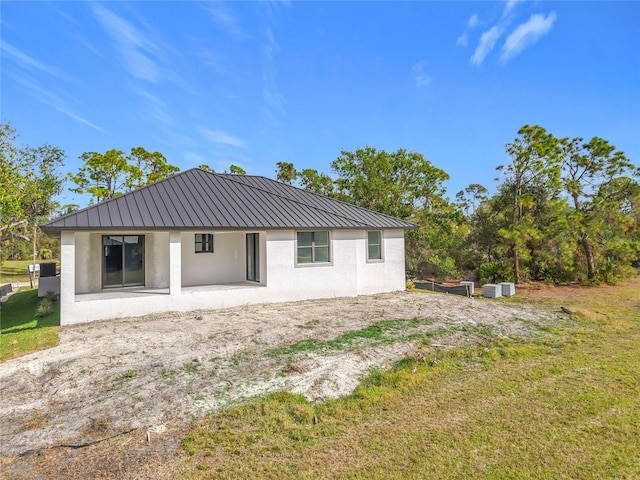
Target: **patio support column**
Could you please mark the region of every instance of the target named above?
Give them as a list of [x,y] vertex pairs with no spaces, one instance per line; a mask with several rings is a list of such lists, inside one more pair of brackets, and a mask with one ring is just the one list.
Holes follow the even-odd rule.
[[172,296],[181,294],[181,233],[172,231],[170,234],[169,256],[170,270],[170,295]]
[[75,232],[61,231],[61,251],[60,260],[61,264],[60,293],[60,324],[64,326],[72,322],[75,298]]

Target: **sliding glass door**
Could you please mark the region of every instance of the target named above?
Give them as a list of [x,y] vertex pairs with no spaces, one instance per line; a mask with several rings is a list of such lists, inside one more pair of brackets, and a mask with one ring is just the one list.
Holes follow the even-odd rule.
[[102,237],[103,258],[102,265],[102,284],[104,288],[131,286],[139,286],[144,285],[145,278],[144,273],[144,235],[110,235]]

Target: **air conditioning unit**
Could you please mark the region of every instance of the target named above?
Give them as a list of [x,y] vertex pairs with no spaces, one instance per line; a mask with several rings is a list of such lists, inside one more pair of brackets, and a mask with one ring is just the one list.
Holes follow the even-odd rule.
[[56,265],[55,261],[50,263],[40,263],[40,277],[55,277],[56,275]]

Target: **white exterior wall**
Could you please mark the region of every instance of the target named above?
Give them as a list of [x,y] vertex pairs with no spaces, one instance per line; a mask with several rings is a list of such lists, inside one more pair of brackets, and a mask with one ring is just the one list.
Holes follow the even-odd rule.
[[61,274],[60,293],[61,325],[72,323],[76,323],[76,321],[87,321],[75,315],[76,271],[75,273],[76,254],[75,240],[76,234],[73,232],[61,232],[61,252],[60,256],[61,266]]
[[276,301],[300,300],[314,298],[326,298],[357,295],[357,273],[355,252],[357,247],[359,232],[350,230],[336,230],[331,233],[331,264],[315,264],[295,265],[296,258],[295,245],[295,230],[287,231],[273,231],[267,232],[267,269],[269,297]]
[[[122,235],[122,232],[75,232],[75,292],[79,294],[86,293],[96,293],[102,291],[102,236],[111,234],[116,235]],[[134,235],[145,235],[145,285],[150,288],[169,288],[170,273],[169,268],[169,232],[124,232]],[[63,271],[61,266],[61,276]]]
[[[146,286],[160,288],[169,281],[171,294],[149,294],[128,298],[79,300],[71,292],[93,291],[95,275],[87,272],[96,272],[99,280],[101,269],[101,233],[92,234],[63,232],[61,244],[62,309],[61,324],[65,325],[95,320],[143,315],[163,311],[184,311],[222,308],[250,304],[350,296],[405,290],[404,230],[383,230],[383,262],[366,262],[367,238],[365,230],[335,230],[331,232],[331,264],[296,265],[295,230],[260,232],[260,284],[252,288],[250,282],[243,287],[216,285],[210,289],[184,290],[180,286],[236,282],[244,280],[246,269],[244,232],[222,233],[214,234],[214,254],[195,254],[194,233],[136,232],[145,235]],[[85,264],[92,264],[88,271]]]
[[97,233],[81,232],[75,232],[75,250],[76,254],[75,269],[75,278],[76,293],[87,293],[100,291],[101,287],[101,234]]
[[148,288],[168,288],[170,285],[170,278],[169,249],[170,241],[168,232],[156,232],[145,234],[145,283]]
[[367,261],[367,247],[366,232],[364,232],[364,241],[359,243],[357,267],[358,271],[357,275],[358,281],[357,294],[361,295],[402,290],[406,289],[405,256],[404,230],[383,230],[382,240],[383,246],[383,261]]
[[[245,242],[245,232],[228,232],[216,233],[208,231],[200,231],[196,232],[185,232],[181,233],[182,286],[190,286],[243,281],[246,277]],[[213,253],[204,252],[195,254],[195,233],[214,233],[214,249]]]

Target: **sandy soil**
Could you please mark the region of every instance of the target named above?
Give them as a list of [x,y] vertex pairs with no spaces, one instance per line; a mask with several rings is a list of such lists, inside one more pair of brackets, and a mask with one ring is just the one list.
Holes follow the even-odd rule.
[[[386,368],[394,361],[416,351],[415,341],[402,340],[404,334],[429,333],[433,353],[439,348],[481,341],[487,337],[539,334],[538,327],[557,321],[552,314],[532,309],[525,305],[509,306],[495,301],[419,292],[399,292],[390,294],[252,306],[213,311],[195,311],[187,314],[170,312],[159,315],[97,322],[62,328],[59,346],[0,363],[0,420],[0,454],[5,460],[21,453],[63,445],[80,445],[132,429],[143,443],[148,430],[153,439],[160,439],[163,429],[183,429],[191,420],[248,397],[283,389],[303,394],[311,400],[322,400],[350,393],[370,367]],[[358,339],[337,349],[321,348],[290,354],[274,354],[274,349],[308,339],[331,340],[346,332],[360,330],[382,319],[430,319],[416,326],[407,322],[386,341]]]

